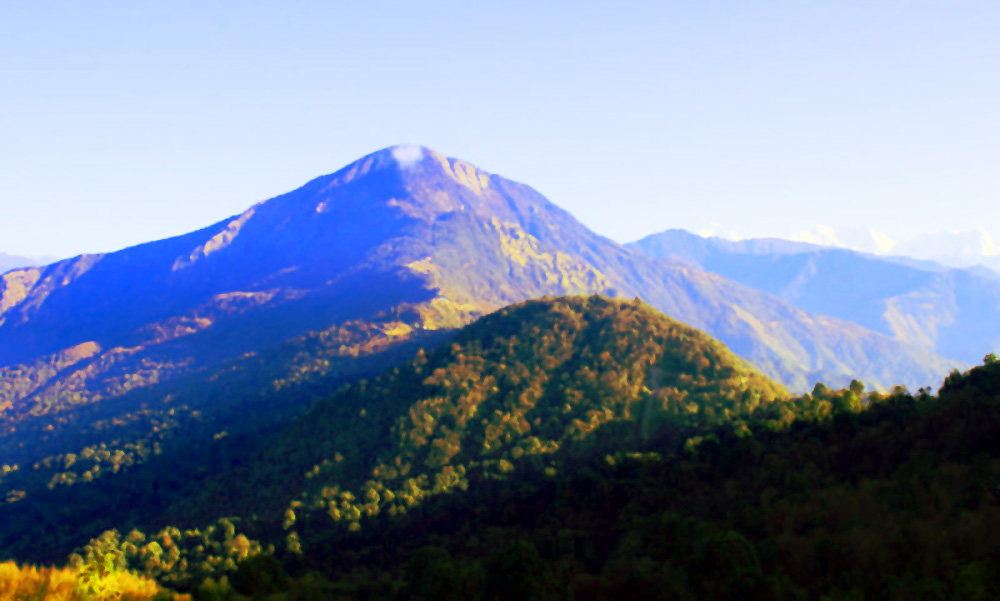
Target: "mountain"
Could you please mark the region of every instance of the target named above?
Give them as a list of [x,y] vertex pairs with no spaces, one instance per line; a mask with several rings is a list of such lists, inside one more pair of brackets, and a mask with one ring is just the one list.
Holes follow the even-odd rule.
[[840,227],[818,226],[811,229],[798,232],[788,237],[790,241],[803,242],[823,246],[845,248],[862,252],[881,255],[888,254],[896,248],[897,242],[885,234],[869,227]]
[[990,278],[1000,276],[1000,246],[982,227],[964,231],[938,232],[923,234],[897,241],[870,227],[840,227],[818,226],[787,236],[788,240],[824,246],[848,249],[882,256],[903,257],[925,261],[933,261],[950,267],[988,269]]
[[42,554],[63,545],[77,546],[82,532],[103,530],[126,514],[138,522],[156,517],[178,498],[198,495],[201,482],[217,467],[236,462],[253,445],[341,385],[376,373],[421,348],[441,344],[456,328],[512,303],[548,295],[600,294],[641,299],[675,319],[710,334],[765,373],[794,390],[808,390],[819,379],[841,386],[856,377],[874,386],[924,386],[938,381],[958,363],[842,320],[804,311],[778,298],[684,264],[645,257],[597,235],[530,188],[421,147],[394,147],[374,153],[340,170],[199,231],[102,255],[82,255],[47,266],[17,269],[0,276],[0,454],[6,467],[0,481],[5,514],[18,523],[43,522],[39,508],[74,506],[75,530],[53,525],[48,551],[30,539],[10,535],[0,547]]
[[[83,403],[276,345],[292,337],[354,320],[385,319],[384,329],[404,339],[416,331],[456,326],[509,303],[546,294],[603,293],[641,297],[672,316],[712,333],[770,374],[795,387],[806,388],[818,377],[834,379],[850,374],[881,385],[927,383],[939,378],[944,362],[914,349],[903,348],[853,325],[806,314],[779,301],[706,273],[641,257],[593,233],[530,188],[419,147],[398,147],[374,153],[332,175],[321,177],[292,192],[258,204],[242,214],[199,231],[105,255],[84,255],[48,266],[11,271],[0,281],[0,366],[49,375],[14,385],[4,400],[14,403],[61,387],[54,403],[72,393]],[[71,384],[57,377],[72,365],[78,376]],[[113,378],[108,364],[133,378]],[[127,367],[144,361],[154,369],[134,370]],[[889,365],[883,360],[889,353],[898,358]]]
[[[308,412],[243,454],[242,462],[203,481],[194,496],[178,495],[166,513],[179,528],[169,543],[155,542],[164,558],[151,564],[148,559],[154,548],[140,541],[163,541],[163,534],[128,536],[137,543],[125,552],[160,582],[185,585],[219,574],[199,564],[218,565],[218,560],[204,557],[202,533],[181,535],[222,515],[250,518],[263,543],[279,543],[287,535],[292,548],[308,549],[404,515],[418,515],[425,505],[493,482],[563,472],[582,459],[655,446],[695,448],[702,441],[696,436],[720,428],[742,433],[754,415],[781,414],[789,398],[787,391],[708,336],[663,315],[640,301],[578,296],[527,301],[490,314],[463,328],[446,344],[367,380],[350,385],[317,402]],[[28,507],[2,534],[6,540],[32,540],[36,548],[47,532],[78,529],[53,508]],[[141,525],[127,520],[127,510],[113,516],[120,533]]]
[[895,254],[909,256],[920,259],[931,260],[954,267],[963,267],[984,266],[1000,274],[1000,245],[986,232],[981,227],[966,231],[941,232],[921,235],[898,243],[891,251]]
[[[257,494],[263,514],[254,520],[223,519],[208,527],[169,526],[155,533],[109,531],[96,538],[74,558],[74,565],[111,554],[146,578],[206,598],[360,599],[564,599],[655,598],[704,599],[909,598],[994,598],[999,591],[995,537],[1000,521],[996,491],[1000,444],[993,434],[1000,425],[1000,364],[994,355],[964,374],[950,374],[938,393],[866,392],[860,382],[838,392],[818,384],[811,394],[792,396],[707,336],[640,303],[595,296],[533,300],[503,309],[464,328],[447,344],[329,396],[264,444],[237,470],[210,483],[194,503],[203,507],[222,490],[239,500]],[[269,551],[247,534],[272,542],[287,533],[287,543]]]
[[961,269],[948,269],[937,264],[907,261],[777,239],[752,239],[735,242],[718,238],[704,238],[675,228],[646,238],[626,246],[653,257],[668,257],[717,274],[779,297],[808,311],[832,316],[851,321],[904,342],[921,346],[937,354],[974,364],[985,354],[1000,350],[1000,283],[997,279]]
[[391,520],[336,539],[289,564],[299,570],[322,569],[332,590],[359,598],[512,599],[845,599],[996,598],[1000,591],[995,533],[1000,524],[995,489],[999,450],[994,432],[1000,424],[1000,362],[953,376],[937,396],[868,395],[863,405],[839,408],[822,418],[808,415],[831,404],[820,397],[795,403],[795,426],[784,428],[762,418],[740,436],[723,430],[690,453],[651,452],[607,454],[549,476],[517,475],[507,480],[492,480],[447,497],[413,517]]
[[[788,398],[788,392],[707,335],[667,317],[637,299],[630,302],[597,296],[536,299],[504,308],[462,329],[447,345],[365,383],[353,385],[324,400],[263,447],[264,454],[221,486],[230,491],[241,482],[256,482],[242,500],[262,499],[241,509],[245,515],[279,509],[265,499],[284,499],[298,491],[288,508],[304,513],[318,509],[346,527],[382,513],[401,514],[434,496],[468,486],[468,482],[504,476],[513,471],[515,461],[531,458],[539,466],[557,466],[563,459],[604,449],[619,450],[704,431],[724,424],[737,430],[753,412]],[[327,500],[351,490],[358,502],[331,506]],[[374,490],[383,501],[371,503]]]
[[0,274],[18,268],[49,264],[58,260],[53,257],[27,257],[7,254],[0,251]]

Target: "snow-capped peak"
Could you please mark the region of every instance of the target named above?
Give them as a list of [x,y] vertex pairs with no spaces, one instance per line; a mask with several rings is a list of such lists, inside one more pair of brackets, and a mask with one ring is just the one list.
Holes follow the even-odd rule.
[[799,231],[786,238],[793,241],[843,248],[875,254],[883,255],[887,254],[894,249],[898,243],[887,235],[870,227],[834,227],[821,225],[811,229]]

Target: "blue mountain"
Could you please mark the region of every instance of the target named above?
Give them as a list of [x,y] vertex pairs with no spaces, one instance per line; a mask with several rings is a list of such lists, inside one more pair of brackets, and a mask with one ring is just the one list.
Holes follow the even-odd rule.
[[986,354],[1000,350],[1000,280],[987,268],[962,269],[946,267],[937,263],[901,257],[887,257],[778,239],[755,239],[732,241],[714,237],[704,238],[683,230],[671,229],[626,245],[648,256],[677,261],[714,273],[775,296],[806,310],[847,320],[906,343],[920,346],[934,353],[976,364]]

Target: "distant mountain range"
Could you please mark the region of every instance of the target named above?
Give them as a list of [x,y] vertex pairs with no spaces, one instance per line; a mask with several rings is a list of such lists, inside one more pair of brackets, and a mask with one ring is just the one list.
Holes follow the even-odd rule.
[[778,239],[753,239],[737,241],[703,237],[675,228],[646,238],[626,246],[648,255],[687,263],[779,297],[806,310],[851,321],[904,342],[919,345],[938,354],[973,363],[981,360],[984,355],[1000,348],[1000,279],[965,269],[948,268],[935,263],[887,257]]
[[888,254],[898,243],[887,235],[869,227],[840,227],[818,226],[814,228],[797,232],[787,237],[788,240],[830,247],[845,248],[862,252],[883,255]]
[[56,257],[27,257],[8,254],[0,251],[0,274],[13,269],[25,267],[46,265],[56,261]]
[[885,256],[898,256],[933,261],[952,267],[987,267],[1000,277],[1000,245],[987,232],[980,228],[962,231],[928,233],[898,241],[870,227],[837,227],[819,226],[813,229],[797,232],[787,238],[791,240],[848,249]]

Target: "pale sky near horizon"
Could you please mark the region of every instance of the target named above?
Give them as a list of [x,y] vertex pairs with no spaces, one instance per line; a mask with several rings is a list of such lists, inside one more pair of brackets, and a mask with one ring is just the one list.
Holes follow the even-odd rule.
[[980,227],[1000,239],[1000,2],[937,1],[551,2],[192,2],[0,1],[0,252],[60,256],[107,251],[204,227],[388,145],[416,142],[534,187],[598,232],[623,243],[673,226],[700,231],[714,222],[745,235],[782,234],[819,225],[869,225],[899,239],[913,233]]

